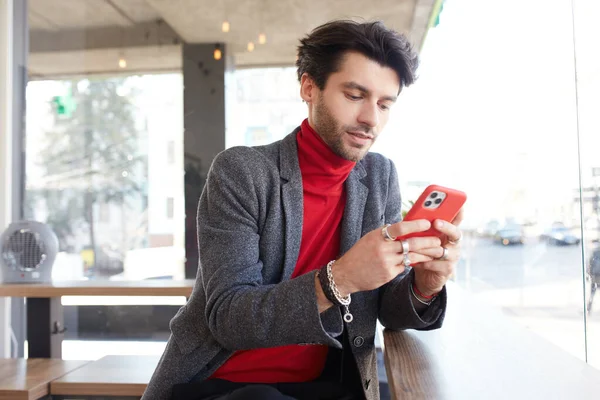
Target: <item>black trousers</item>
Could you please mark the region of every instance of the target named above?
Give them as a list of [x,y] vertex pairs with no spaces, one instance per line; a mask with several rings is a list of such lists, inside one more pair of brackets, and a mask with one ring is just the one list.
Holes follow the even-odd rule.
[[297,383],[278,383],[272,384],[240,383],[217,379],[212,379],[207,381],[178,385],[173,388],[172,399],[177,400],[353,400],[357,398],[339,382],[320,381]]
[[345,329],[343,334],[339,338],[343,345],[342,351],[330,347],[324,371],[317,380],[311,382],[263,384],[253,383],[240,383],[217,379],[212,379],[175,385],[172,392],[172,400],[364,400],[360,375],[350,348],[350,344]]

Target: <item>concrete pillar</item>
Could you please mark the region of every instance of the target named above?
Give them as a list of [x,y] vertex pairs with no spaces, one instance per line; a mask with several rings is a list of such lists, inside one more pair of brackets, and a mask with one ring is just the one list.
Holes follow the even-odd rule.
[[215,44],[183,44],[183,60],[184,106],[184,152],[185,186],[186,240],[186,253],[185,276],[191,279],[196,277],[198,265],[198,255],[196,229],[196,215],[198,200],[204,185],[208,170],[215,156],[225,149],[226,123],[226,82],[231,81],[231,76],[233,71],[231,59],[227,57],[225,44],[219,44],[222,56],[219,61],[214,58]]

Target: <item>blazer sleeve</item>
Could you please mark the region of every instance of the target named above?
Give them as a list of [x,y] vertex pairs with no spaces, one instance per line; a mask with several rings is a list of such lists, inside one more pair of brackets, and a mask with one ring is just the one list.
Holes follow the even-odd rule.
[[[445,314],[447,297],[445,287],[437,298],[420,317],[416,311],[412,302],[410,290],[414,277],[414,272],[410,267],[394,279],[381,287],[379,291],[379,320],[384,327],[395,330],[411,329],[430,330],[441,327]],[[401,220],[401,199],[397,174],[393,161],[388,160],[391,165],[389,169],[390,173],[388,181],[388,193],[385,214],[385,221],[392,224]]]
[[247,148],[233,148],[220,153],[215,159],[208,174],[207,181],[199,202],[197,220],[200,263],[197,284],[203,284],[206,295],[206,309],[199,315],[204,315],[208,326],[215,339],[225,348],[231,351],[296,344],[324,344],[341,349],[340,342],[333,338],[341,333],[343,326],[340,312],[332,309],[319,314],[314,280],[316,271],[276,284],[263,284],[261,271],[264,266],[259,256],[259,245],[260,237],[258,223],[261,205],[259,192],[266,190],[264,180],[278,179],[261,164],[262,160],[252,160],[257,155]]

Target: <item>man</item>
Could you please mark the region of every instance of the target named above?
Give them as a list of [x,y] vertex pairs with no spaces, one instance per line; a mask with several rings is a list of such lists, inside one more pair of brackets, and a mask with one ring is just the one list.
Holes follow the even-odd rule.
[[171,322],[171,337],[143,399],[183,398],[196,399],[379,399],[374,341],[377,318],[389,329],[433,329],[441,327],[446,303],[445,283],[453,271],[460,254],[459,216],[453,223],[436,221],[436,228],[445,235],[443,240],[433,237],[394,241],[394,237],[429,229],[429,221],[399,222],[401,202],[396,172],[392,161],[368,151],[385,126],[391,109],[402,88],[414,83],[417,59],[405,37],[378,24],[336,21],[320,26],[300,42],[297,65],[302,98],[308,107],[308,119],[285,139],[266,146],[231,148],[219,154],[213,162],[198,207],[198,234],[200,265],[193,294]]
[[[587,277],[591,284],[590,296],[589,296],[587,304],[587,311],[588,315],[591,315],[593,301],[598,285],[600,281],[600,247],[595,247],[597,248],[593,249],[586,268],[587,272]],[[598,246],[598,241],[594,241],[594,245]]]

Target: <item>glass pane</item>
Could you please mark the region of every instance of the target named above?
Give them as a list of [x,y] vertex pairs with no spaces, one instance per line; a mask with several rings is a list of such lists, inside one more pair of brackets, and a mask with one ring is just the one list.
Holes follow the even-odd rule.
[[581,176],[582,180],[583,228],[585,263],[585,275],[587,322],[587,350],[588,362],[600,369],[600,309],[598,297],[596,291],[600,278],[600,164],[598,153],[600,146],[600,116],[598,112],[600,108],[600,58],[597,51],[600,34],[600,29],[594,16],[600,12],[600,6],[599,2],[575,0],[574,6],[575,46],[576,50],[579,127],[581,155]]
[[232,116],[228,122],[228,127],[226,141],[228,147],[240,145],[245,146],[263,145],[281,139],[298,127],[306,115],[306,106],[301,100],[299,93],[300,88],[297,78],[297,70],[294,66],[285,68],[259,68],[237,70],[234,74],[236,92],[227,113]]
[[182,277],[183,224],[172,221],[175,214],[182,217],[183,197],[183,179],[171,179],[182,174],[182,152],[172,152],[178,162],[169,163],[168,143],[177,143],[181,150],[182,138],[181,121],[181,74],[170,74],[37,80],[30,81],[27,88],[27,163],[25,217],[48,223],[59,239],[60,254],[53,270],[53,279],[141,279],[161,277]]
[[[60,249],[52,271],[52,280],[110,280],[183,279],[185,259],[183,76],[181,69],[181,44],[175,40],[173,31],[159,20],[160,15],[144,2],[68,2],[51,0],[28,2],[29,42],[26,136],[25,218],[48,223],[58,237]],[[95,359],[107,354],[161,354],[169,334],[168,322],[185,301],[185,297],[87,296],[62,297],[66,331],[62,354],[64,359]]]
[[502,2],[471,0],[446,1],[439,26],[429,31],[423,52],[419,81],[402,96],[385,135],[380,140],[377,149],[395,160],[399,173],[405,207],[417,197],[427,184],[434,183],[464,190],[468,196],[464,224],[463,259],[454,277],[457,283],[473,292],[475,299],[501,308],[508,317],[581,359],[585,359],[580,206],[579,200],[578,151],[571,14],[570,2],[566,0],[556,2],[511,0]]

